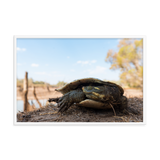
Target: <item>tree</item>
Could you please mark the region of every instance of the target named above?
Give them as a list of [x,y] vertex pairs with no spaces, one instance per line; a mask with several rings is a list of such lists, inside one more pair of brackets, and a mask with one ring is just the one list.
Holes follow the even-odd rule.
[[120,41],[118,47],[119,48],[118,52],[112,51],[114,50],[109,50],[106,57],[105,61],[111,63],[111,65],[110,69],[114,70],[119,69],[121,70],[120,80],[123,85],[128,85],[126,86],[133,87],[142,88],[143,86],[143,62],[142,58],[143,48],[143,39],[139,40],[133,39],[129,39],[125,38]]

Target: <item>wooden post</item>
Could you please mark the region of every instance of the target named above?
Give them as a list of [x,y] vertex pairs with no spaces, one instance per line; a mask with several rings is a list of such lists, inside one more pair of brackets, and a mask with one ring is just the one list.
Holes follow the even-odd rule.
[[48,91],[49,92],[50,92],[49,85],[46,86],[46,87]]
[[37,97],[35,91],[35,86],[33,86],[33,94],[36,100],[40,107],[41,109],[42,107],[42,106]]
[[29,111],[28,104],[28,97],[27,99],[28,91],[28,72],[25,72],[24,84],[22,85],[24,85],[23,90],[23,100],[24,104],[23,107],[24,111]]

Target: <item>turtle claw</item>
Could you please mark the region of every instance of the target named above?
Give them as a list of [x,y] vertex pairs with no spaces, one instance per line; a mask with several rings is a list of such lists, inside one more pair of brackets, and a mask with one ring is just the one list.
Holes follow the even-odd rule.
[[63,112],[67,110],[68,110],[68,109],[71,105],[71,103],[66,104],[68,103],[64,103],[58,108],[60,108],[58,112],[64,113]]
[[59,105],[59,111],[57,112],[63,112],[63,111],[66,107],[66,103],[61,103],[63,104]]
[[58,98],[50,98],[49,97],[48,102],[56,102],[57,104],[58,109],[59,107],[58,113],[60,113],[61,111],[61,113],[67,110],[72,104],[71,100],[69,98],[69,94],[67,94],[63,96]]

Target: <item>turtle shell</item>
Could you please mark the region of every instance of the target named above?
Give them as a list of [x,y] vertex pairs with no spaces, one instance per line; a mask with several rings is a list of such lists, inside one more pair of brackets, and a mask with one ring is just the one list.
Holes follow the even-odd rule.
[[71,91],[79,88],[83,86],[92,84],[93,85],[97,85],[101,84],[102,85],[106,85],[115,87],[115,86],[119,88],[121,95],[125,94],[124,93],[124,91],[122,87],[114,83],[107,81],[103,81],[99,79],[95,78],[84,78],[82,79],[78,79],[69,83],[58,89],[54,89],[57,91],[62,92],[60,93],[65,94]]

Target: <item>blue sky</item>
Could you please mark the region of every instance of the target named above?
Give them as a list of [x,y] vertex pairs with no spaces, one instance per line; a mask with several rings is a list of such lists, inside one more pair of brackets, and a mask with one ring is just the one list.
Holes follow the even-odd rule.
[[33,78],[34,81],[38,80],[39,81],[44,81],[51,84],[55,84],[59,81],[69,82],[73,80],[82,78],[91,77],[98,78],[104,80],[104,79],[109,80],[119,80],[119,76],[120,72],[119,70],[113,71],[109,69],[111,64],[105,62],[105,58],[109,49],[118,50],[117,46],[120,39],[112,38],[101,39],[99,38],[92,38],[88,39],[82,38],[49,38],[50,39],[42,38],[17,38],[17,79],[23,79],[26,71],[28,72],[28,78]]

